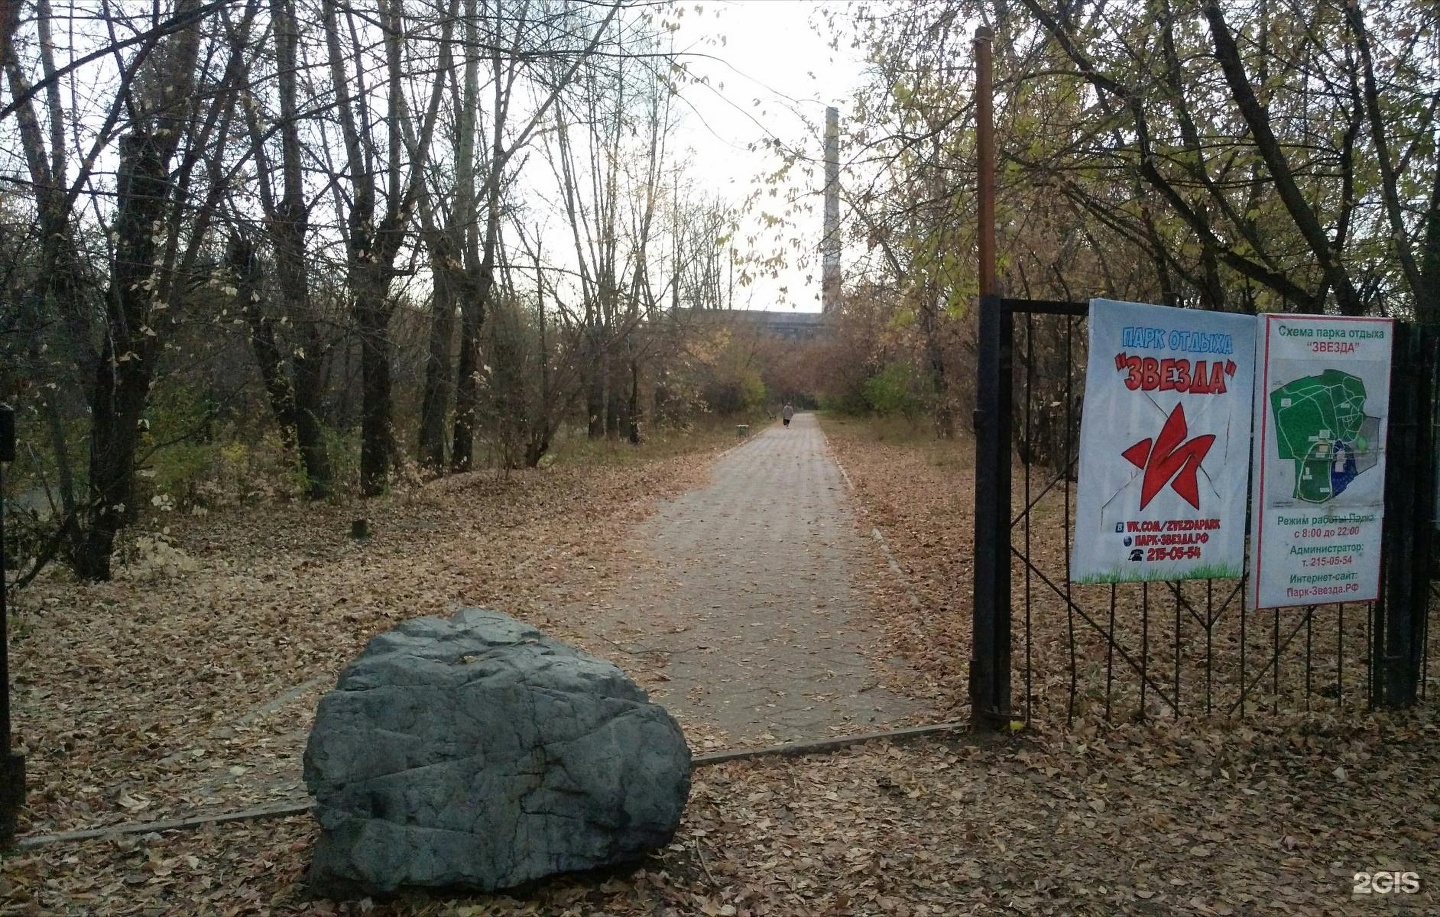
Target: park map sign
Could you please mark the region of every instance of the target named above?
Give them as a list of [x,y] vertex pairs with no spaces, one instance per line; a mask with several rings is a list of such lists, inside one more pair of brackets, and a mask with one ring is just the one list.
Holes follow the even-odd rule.
[[1379,591],[1388,402],[1393,330],[1390,319],[1281,315],[1264,315],[1257,343],[1260,378],[1255,394],[1254,478],[1250,607],[1259,608],[1376,600]]
[[1239,577],[1243,567],[1253,398],[1256,323],[1254,317],[1096,299],[1091,301],[1086,385],[1081,428],[1076,526],[1069,576],[1076,584]]

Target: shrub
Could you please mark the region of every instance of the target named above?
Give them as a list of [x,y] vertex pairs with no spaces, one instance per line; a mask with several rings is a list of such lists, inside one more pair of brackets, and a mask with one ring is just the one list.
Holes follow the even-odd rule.
[[897,361],[890,363],[878,374],[867,380],[864,386],[864,397],[871,410],[883,416],[899,415],[911,420],[924,409],[924,403],[919,394],[920,380],[915,370],[909,363]]

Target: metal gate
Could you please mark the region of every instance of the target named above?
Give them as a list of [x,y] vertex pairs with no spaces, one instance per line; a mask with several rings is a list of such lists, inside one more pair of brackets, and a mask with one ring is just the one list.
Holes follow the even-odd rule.
[[1431,608],[1440,604],[1440,585],[1434,578],[1437,336],[1432,329],[1396,322],[1388,438],[1381,601],[1246,611],[1244,579],[1073,586],[1069,576],[1086,340],[1087,303],[981,297],[979,374],[977,386],[974,623],[970,689],[974,722],[982,728],[1099,715],[1108,720],[1219,714],[1234,716],[1318,710],[1347,711],[1407,706],[1428,695]]

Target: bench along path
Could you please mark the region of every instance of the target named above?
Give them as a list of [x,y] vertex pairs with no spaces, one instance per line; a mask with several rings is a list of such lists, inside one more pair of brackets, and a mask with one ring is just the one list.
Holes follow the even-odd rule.
[[[797,414],[789,428],[770,426],[716,461],[711,484],[665,504],[639,531],[630,549],[639,562],[593,609],[588,628],[643,663],[636,666],[653,699],[671,709],[699,747],[793,741],[938,718],[928,703],[896,694],[884,686],[905,683],[910,672],[880,651],[884,640],[852,578],[852,571],[873,561],[871,544],[856,531],[844,481],[813,415]],[[658,677],[641,674],[658,665]]]

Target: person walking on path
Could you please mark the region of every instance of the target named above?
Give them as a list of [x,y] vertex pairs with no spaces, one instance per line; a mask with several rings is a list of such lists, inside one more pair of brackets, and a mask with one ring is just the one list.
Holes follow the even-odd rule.
[[793,406],[788,402],[786,402],[782,409],[782,414],[783,426],[788,427],[795,413]]

